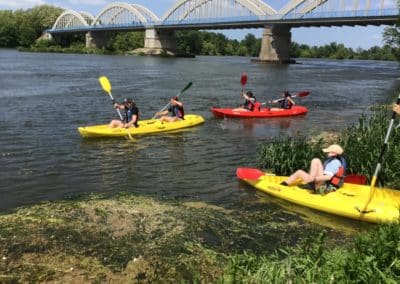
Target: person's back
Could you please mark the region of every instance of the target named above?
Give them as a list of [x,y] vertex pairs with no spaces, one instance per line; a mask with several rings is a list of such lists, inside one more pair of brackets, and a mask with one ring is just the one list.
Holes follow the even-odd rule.
[[291,109],[294,104],[295,104],[293,100],[292,101],[291,96],[289,92],[287,91],[286,90],[283,94],[284,98],[282,99],[281,100],[281,108],[286,109]]
[[247,91],[245,95],[244,96],[245,99],[244,108],[248,110],[253,111],[255,106],[256,99],[251,91]]

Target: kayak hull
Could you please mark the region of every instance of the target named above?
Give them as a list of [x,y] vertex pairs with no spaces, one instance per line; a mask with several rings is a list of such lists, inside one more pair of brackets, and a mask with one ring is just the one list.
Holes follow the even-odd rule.
[[329,193],[325,195],[315,194],[310,190],[305,190],[295,185],[291,186],[284,186],[279,184],[288,178],[281,176],[277,176],[263,172],[257,169],[249,168],[237,168],[237,177],[241,180],[261,191],[296,204],[324,212],[357,220],[375,223],[386,223],[399,221],[400,191],[386,188],[376,188],[373,192],[373,197],[366,208],[370,195],[371,189],[369,185],[364,185],[344,183],[343,187],[334,192]]
[[82,137],[86,138],[99,137],[122,137],[130,135],[132,136],[137,135],[143,135],[160,133],[161,132],[174,131],[195,126],[204,123],[204,118],[199,115],[189,114],[185,115],[185,119],[170,123],[166,122],[161,122],[157,119],[152,119],[139,121],[137,128],[133,127],[127,129],[123,128],[111,128],[106,125],[98,125],[82,127],[79,127],[78,130]]
[[305,107],[301,106],[293,106],[291,109],[263,108],[253,111],[249,111],[245,109],[241,110],[235,110],[231,108],[217,108],[213,107],[209,110],[215,115],[213,116],[221,118],[227,117],[232,118],[267,118],[282,117],[302,115],[306,114],[309,110]]

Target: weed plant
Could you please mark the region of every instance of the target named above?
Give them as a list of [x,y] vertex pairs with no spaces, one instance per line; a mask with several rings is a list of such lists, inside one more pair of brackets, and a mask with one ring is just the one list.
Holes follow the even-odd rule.
[[330,248],[325,244],[326,233],[322,232],[319,236],[310,237],[302,243],[290,248],[282,249],[269,256],[256,256],[252,254],[245,254],[232,256],[223,276],[218,282],[223,283],[400,283],[400,226],[397,222],[392,224],[380,225],[377,229],[365,234],[361,234],[350,244],[344,247]]
[[[380,156],[389,124],[390,119],[387,107],[382,108],[376,108],[369,119],[364,114],[359,119],[358,124],[349,127],[341,132],[337,141],[344,149],[344,155],[348,164],[347,173],[365,174],[370,180],[374,172]],[[315,157],[323,159],[326,158],[321,149],[329,145],[323,138],[310,144],[310,139],[306,137],[290,138],[292,137],[278,137],[271,142],[263,144],[258,148],[257,159],[258,164],[261,168],[273,171],[276,175],[289,175],[298,169],[308,170],[311,159]],[[378,185],[393,188],[400,189],[400,129],[394,127],[389,138],[389,147],[387,147],[383,158],[381,171],[378,176]]]

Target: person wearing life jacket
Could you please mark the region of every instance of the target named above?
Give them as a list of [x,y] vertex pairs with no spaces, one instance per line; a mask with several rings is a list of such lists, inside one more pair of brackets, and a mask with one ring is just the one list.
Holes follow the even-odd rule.
[[136,105],[134,101],[130,98],[126,98],[122,104],[114,103],[114,107],[117,109],[123,110],[124,112],[124,118],[122,121],[116,119],[111,121],[109,125],[110,128],[128,128],[134,126],[134,127],[138,127],[139,114],[139,110]]
[[290,93],[288,91],[284,91],[282,94],[282,98],[280,99],[270,101],[266,102],[270,104],[273,103],[278,103],[280,104],[280,108],[272,108],[269,110],[278,110],[287,109],[291,109],[294,104],[295,106],[295,103],[291,97]]
[[[171,98],[170,103],[170,105],[169,109],[162,112],[157,112],[155,115],[161,117],[158,119],[162,122],[172,122],[185,119],[184,118],[184,111],[183,104],[176,95],[175,97]],[[170,117],[167,113],[171,113]]]
[[253,94],[252,91],[247,91],[246,93],[242,93],[243,98],[244,96],[245,101],[243,105],[240,105],[240,107],[235,109],[232,110],[234,111],[244,111],[242,110],[249,111],[254,111],[256,102],[256,99]]
[[327,159],[322,163],[320,159],[314,158],[311,162],[310,170],[308,173],[302,170],[298,170],[287,178],[281,185],[289,186],[295,183],[299,180],[307,184],[299,185],[300,188],[314,190],[316,193],[325,194],[336,190],[343,185],[346,171],[346,162],[343,156],[343,151],[342,147],[336,144],[334,144],[322,150],[327,155]]

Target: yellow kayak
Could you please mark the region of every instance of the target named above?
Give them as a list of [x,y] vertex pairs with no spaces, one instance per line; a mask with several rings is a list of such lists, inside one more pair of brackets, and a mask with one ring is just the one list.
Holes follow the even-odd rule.
[[78,130],[82,136],[86,138],[97,137],[121,137],[131,135],[139,135],[152,134],[161,132],[172,131],[195,126],[204,123],[204,118],[199,115],[189,114],[185,115],[185,119],[174,122],[161,122],[157,119],[151,119],[147,120],[139,121],[137,128],[133,127],[127,129],[123,128],[110,128],[107,124],[103,125],[88,126],[84,127],[79,127]]
[[237,177],[245,182],[262,191],[282,199],[307,207],[333,214],[358,220],[376,223],[385,223],[399,221],[400,191],[386,188],[376,188],[371,200],[367,206],[371,191],[369,185],[364,185],[344,183],[343,187],[334,192],[329,193],[325,195],[315,194],[310,190],[305,190],[295,186],[284,186],[279,184],[288,178],[281,176],[277,176],[262,172],[260,170],[251,168],[237,168]]

